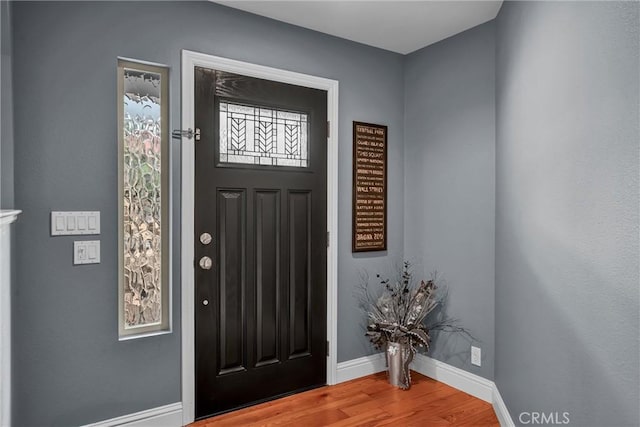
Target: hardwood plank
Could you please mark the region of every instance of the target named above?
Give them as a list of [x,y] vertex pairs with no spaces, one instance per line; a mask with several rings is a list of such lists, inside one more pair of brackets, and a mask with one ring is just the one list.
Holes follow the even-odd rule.
[[332,427],[352,427],[356,426],[360,427],[375,426],[379,425],[380,422],[391,417],[391,415],[379,409],[373,409],[366,412],[363,412],[357,415],[351,416],[337,423],[331,424]]
[[[403,413],[407,411],[429,409],[433,411],[448,405],[457,404],[460,399],[464,399],[467,395],[452,388],[444,386],[441,390],[437,390],[429,394],[428,397],[418,396],[416,398],[410,397],[399,402],[395,402],[384,406],[384,410],[395,415]],[[460,392],[463,396],[459,396]]]
[[386,373],[381,373],[353,380],[333,386],[327,386],[196,422],[189,427],[238,426],[323,426],[342,427],[365,426],[427,426],[431,427],[450,426],[476,426],[499,427],[497,418],[490,404],[446,385],[413,372],[412,377],[412,387],[408,390],[401,390],[388,384]]
[[461,420],[459,426],[469,427],[474,426],[500,427],[498,420],[497,420],[496,415],[490,404],[489,407],[476,414],[475,416],[466,418],[463,420]]
[[449,427],[453,425],[450,422],[428,412],[428,410],[418,410],[414,411],[410,411],[387,419],[376,425],[379,426],[417,426],[440,427]]
[[369,401],[341,409],[349,415],[355,415],[373,408],[385,407],[388,405],[392,408],[394,403],[402,407],[402,405],[409,401],[422,401],[428,395],[436,393],[443,388],[444,384],[433,381],[429,383],[419,383],[412,386],[409,395],[406,391],[394,387],[390,387],[386,380],[383,383],[384,387],[382,391],[367,392],[371,398]]
[[262,425],[271,426],[286,426],[295,425],[300,426],[319,427],[333,425],[339,421],[347,419],[348,417],[345,413],[338,409],[333,408],[325,409],[327,408],[317,411],[309,412],[291,417],[282,417],[268,422]]
[[453,424],[458,425],[463,423],[470,419],[472,419],[480,413],[488,409],[485,405],[480,404],[474,400],[470,400],[458,405],[454,405],[450,408],[443,408],[433,412],[435,413]]

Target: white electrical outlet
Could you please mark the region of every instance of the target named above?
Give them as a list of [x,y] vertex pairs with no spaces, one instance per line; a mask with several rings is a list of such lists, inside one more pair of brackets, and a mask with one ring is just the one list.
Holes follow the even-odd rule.
[[481,350],[479,347],[471,346],[471,363],[472,365],[481,366]]

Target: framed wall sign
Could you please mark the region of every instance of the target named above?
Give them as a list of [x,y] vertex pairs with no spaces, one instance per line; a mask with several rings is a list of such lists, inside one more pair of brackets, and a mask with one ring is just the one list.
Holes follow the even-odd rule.
[[358,122],[353,121],[353,196],[352,229],[352,252],[383,251],[387,249],[387,126]]

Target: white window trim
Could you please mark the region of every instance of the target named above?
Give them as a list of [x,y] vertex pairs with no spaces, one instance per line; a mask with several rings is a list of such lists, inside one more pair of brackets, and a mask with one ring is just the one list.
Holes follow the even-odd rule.
[[[259,78],[318,89],[327,90],[327,117],[331,124],[328,135],[327,158],[327,228],[331,239],[327,251],[327,340],[329,344],[329,354],[327,358],[327,384],[335,384],[337,376],[337,269],[338,195],[338,81],[248,63],[186,50],[182,50],[182,113],[182,129],[194,128],[194,68],[197,66]],[[195,162],[194,141],[182,137],[182,172],[181,277],[182,387],[183,425],[189,424],[195,420],[195,334],[194,267],[194,210]]]

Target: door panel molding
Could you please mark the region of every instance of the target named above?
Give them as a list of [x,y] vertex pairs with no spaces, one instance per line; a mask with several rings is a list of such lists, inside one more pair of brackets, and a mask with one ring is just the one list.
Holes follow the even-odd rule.
[[257,311],[256,316],[255,358],[257,367],[277,363],[280,359],[279,351],[280,329],[280,291],[282,284],[282,278],[280,268],[281,257],[280,248],[280,233],[281,227],[280,204],[280,190],[257,190],[255,196],[255,221],[256,237],[255,241],[256,265],[256,307]]
[[[337,209],[338,197],[338,81],[229,59],[191,51],[182,50],[181,90],[182,102],[181,112],[182,120],[182,129],[194,128],[194,68],[198,66],[269,80],[327,91],[327,117],[332,124],[329,129],[327,145],[327,230],[331,238],[327,250],[327,340],[329,344],[329,352],[326,371],[328,384],[335,384],[337,375],[337,251],[338,213]],[[183,425],[194,421],[195,413],[195,300],[194,238],[195,140],[183,137],[181,141],[182,168],[181,185],[182,206],[181,243],[181,296],[182,384]]]
[[289,275],[289,318],[290,342],[288,358],[292,359],[311,355],[311,335],[309,330],[311,321],[311,262],[311,191],[290,191],[288,195],[289,241],[288,271]]
[[[242,345],[244,341],[245,330],[243,326],[244,316],[242,300],[244,300],[246,285],[245,269],[247,248],[245,247],[246,225],[246,191],[223,189],[217,191],[220,228],[217,232],[221,263],[216,269],[219,276],[219,300],[218,304],[220,316],[219,330],[220,338],[220,347],[218,357],[219,368],[218,375],[222,375],[245,370],[248,362],[243,359],[244,349]],[[233,283],[240,283],[241,293],[229,291]],[[236,337],[242,338],[237,341]]]

